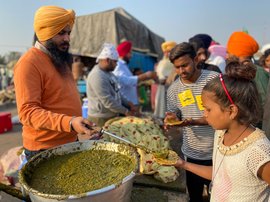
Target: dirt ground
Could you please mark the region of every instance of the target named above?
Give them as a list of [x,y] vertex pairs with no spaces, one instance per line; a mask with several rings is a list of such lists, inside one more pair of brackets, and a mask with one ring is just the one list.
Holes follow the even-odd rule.
[[[0,155],[1,155],[6,151],[11,148],[19,146],[22,146],[22,125],[20,124],[13,124],[13,126],[12,130],[4,133],[0,133]],[[17,109],[15,104],[13,102],[12,104],[4,105],[5,106],[0,106],[0,112],[7,112],[11,113],[13,119],[16,119],[17,113]],[[90,138],[84,135],[81,135],[79,138],[81,140],[88,139]]]
[[[14,124],[12,130],[7,132],[3,133],[0,134],[0,156],[5,152],[11,148],[19,146],[22,146],[22,139],[21,134],[22,128],[21,124]],[[1,105],[0,108],[0,112],[10,112],[13,118],[17,116],[17,109],[15,103],[11,103],[9,104]],[[0,191],[0,202],[20,202],[23,200],[20,200],[7,194],[4,192]]]
[[[0,155],[1,155],[6,151],[11,148],[18,146],[22,146],[22,139],[21,134],[22,128],[21,124],[14,124],[12,130],[7,132],[3,133],[0,134]],[[0,108],[0,112],[7,112],[11,113],[12,117],[16,117],[17,115],[17,109],[15,103],[11,103],[11,104],[2,105]]]

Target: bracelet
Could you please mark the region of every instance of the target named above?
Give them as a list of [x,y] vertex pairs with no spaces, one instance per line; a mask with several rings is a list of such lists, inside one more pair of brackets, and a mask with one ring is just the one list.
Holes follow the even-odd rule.
[[71,131],[75,131],[72,125],[72,122],[75,117],[76,119],[76,116],[73,116],[70,121],[69,123],[70,127],[70,131],[73,132]]

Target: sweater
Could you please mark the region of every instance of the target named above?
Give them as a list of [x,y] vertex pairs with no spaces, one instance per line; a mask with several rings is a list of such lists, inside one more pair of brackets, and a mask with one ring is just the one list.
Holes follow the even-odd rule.
[[74,80],[70,71],[65,77],[59,74],[52,62],[49,55],[37,48],[33,47],[24,55],[19,60],[14,69],[14,80],[18,113],[20,121],[23,125],[23,130],[22,135],[24,148],[33,151],[37,151],[43,149],[47,149],[77,140],[77,136],[75,132],[71,132],[70,124],[69,123],[73,116],[81,116],[81,104],[79,94]]
[[110,118],[115,117],[119,114],[123,114],[127,113],[128,109],[123,106],[123,104],[127,104],[127,101],[122,97],[120,93],[120,88],[117,79],[113,73],[102,70],[97,64],[91,71],[88,76],[87,81],[87,86],[88,108],[88,115],[92,117],[101,118]]

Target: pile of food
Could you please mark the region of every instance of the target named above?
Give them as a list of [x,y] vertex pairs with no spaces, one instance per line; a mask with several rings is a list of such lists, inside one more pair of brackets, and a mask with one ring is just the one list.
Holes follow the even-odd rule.
[[82,151],[63,155],[55,155],[39,163],[36,167],[27,183],[34,189],[42,193],[50,194],[65,195],[80,194],[95,190],[114,184],[118,184],[135,169],[136,163],[132,159],[125,155],[116,152],[104,150],[95,150],[91,149],[91,150]]
[[184,121],[177,120],[173,119],[168,119],[170,120],[167,120],[166,124],[170,126],[173,126],[182,124]]
[[177,153],[171,150],[167,150],[169,151],[165,153],[166,152],[158,153],[154,153],[154,155],[155,161],[161,165],[174,165],[178,162],[177,161],[179,158]]
[[[130,141],[134,144],[139,146],[138,151],[140,155],[140,172],[144,174],[154,174],[154,177],[159,180],[166,183],[176,180],[179,175],[177,169],[173,166],[167,166],[172,164],[171,157],[168,159],[170,152],[162,159],[167,160],[171,163],[165,166],[164,163],[158,163],[157,158],[153,155],[160,151],[169,151],[169,142],[158,125],[155,124],[151,119],[147,118],[127,117],[121,118],[115,118],[110,120],[105,124],[104,129]],[[110,136],[104,135],[103,138],[108,141],[122,143],[118,140]],[[144,148],[147,148],[147,152]],[[175,162],[175,159],[172,160]]]

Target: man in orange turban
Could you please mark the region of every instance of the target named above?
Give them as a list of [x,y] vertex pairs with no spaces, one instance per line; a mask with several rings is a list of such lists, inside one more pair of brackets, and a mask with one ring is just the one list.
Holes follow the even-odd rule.
[[259,47],[256,41],[253,37],[248,34],[244,32],[234,32],[230,37],[227,44],[227,51],[228,53],[237,57],[251,57],[258,51]]
[[[227,44],[227,62],[229,62],[232,60],[239,60],[240,62],[247,63],[252,63],[253,61],[253,55],[257,52],[259,48],[258,44],[254,38],[248,34],[240,31],[241,32],[234,32],[230,37]],[[256,73],[255,82],[259,92],[261,104],[261,108],[263,108],[265,104],[266,100],[267,92],[267,88],[269,77],[268,72],[267,72],[261,67],[257,65],[256,64],[257,69]],[[260,122],[257,126],[257,127],[262,128],[262,122]],[[270,121],[270,117],[269,115],[269,119]]]
[[91,137],[91,131],[85,126],[93,124],[81,116],[81,103],[76,84],[72,76],[70,65],[71,57],[68,52],[71,30],[75,17],[74,11],[54,6],[43,6],[36,11],[34,22],[34,28],[38,40],[36,41],[35,46],[28,50],[20,59],[16,65],[14,71],[14,79],[16,94],[17,108],[20,121],[23,125],[23,133],[22,131],[24,151],[27,159],[40,152],[47,149],[64,144],[76,141],[78,139],[77,134],[82,133],[87,134]]

